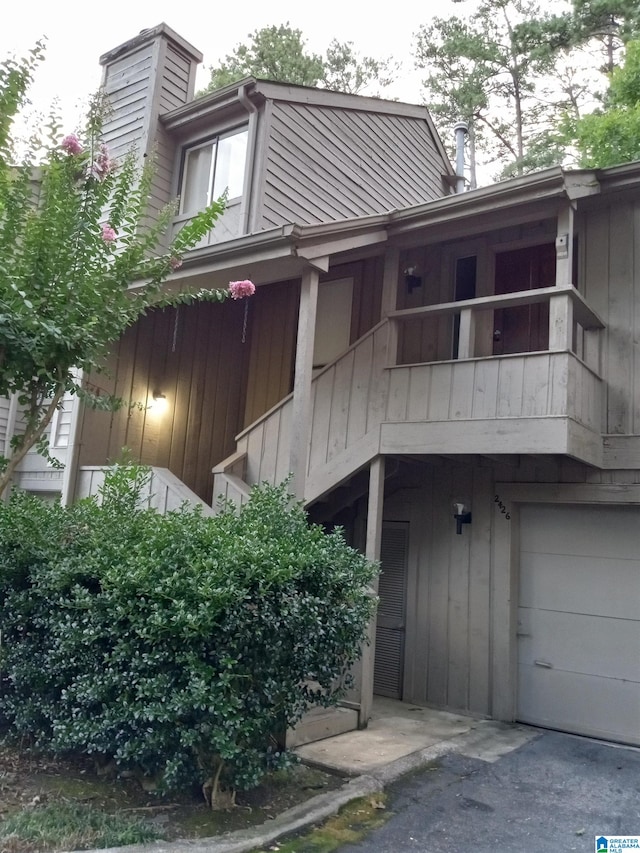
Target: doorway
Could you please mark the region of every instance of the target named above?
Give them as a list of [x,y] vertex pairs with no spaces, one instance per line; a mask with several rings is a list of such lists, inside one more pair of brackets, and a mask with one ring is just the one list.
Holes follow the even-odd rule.
[[[500,295],[556,285],[556,255],[554,242],[497,253],[495,260],[495,294]],[[548,303],[538,303],[530,305],[500,309],[494,311],[494,335],[493,354],[496,355],[547,350],[549,339],[549,312]]]

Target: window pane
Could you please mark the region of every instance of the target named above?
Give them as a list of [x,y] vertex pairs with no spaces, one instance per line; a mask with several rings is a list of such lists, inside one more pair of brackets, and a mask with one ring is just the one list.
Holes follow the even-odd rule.
[[184,214],[192,214],[204,209],[209,202],[209,195],[211,183],[212,156],[215,149],[215,143],[211,143],[190,150],[186,153],[180,211]]
[[242,195],[243,189],[248,133],[247,128],[239,132],[219,139],[213,193],[213,198],[218,198],[227,188],[229,200]]

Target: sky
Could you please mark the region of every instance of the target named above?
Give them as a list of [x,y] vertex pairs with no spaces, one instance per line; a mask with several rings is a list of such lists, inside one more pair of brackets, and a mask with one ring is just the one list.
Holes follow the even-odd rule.
[[[403,63],[403,70],[393,87],[385,91],[385,96],[416,103],[421,102],[419,73],[413,68],[414,33],[435,14],[441,16],[460,11],[468,2],[454,6],[451,0],[438,0],[437,8],[410,0],[394,0],[391,15],[387,7],[384,16],[374,15],[371,3],[324,0],[319,4],[306,4],[289,0],[249,0],[230,4],[157,0],[111,0],[107,3],[82,3],[72,0],[59,4],[46,0],[17,0],[3,15],[4,23],[0,31],[0,59],[12,52],[22,55],[42,36],[48,37],[46,59],[31,91],[31,99],[39,110],[47,113],[49,104],[57,97],[65,120],[79,114],[79,104],[98,88],[100,81],[99,56],[136,35],[139,31],[164,21],[205,55],[197,80],[197,88],[204,87],[208,78],[206,69],[228,53],[251,32],[261,27],[288,23],[303,32],[309,49],[322,53],[333,37],[341,41],[352,41],[360,53],[380,58],[390,56]],[[229,12],[235,7],[240,11],[237,15]]]

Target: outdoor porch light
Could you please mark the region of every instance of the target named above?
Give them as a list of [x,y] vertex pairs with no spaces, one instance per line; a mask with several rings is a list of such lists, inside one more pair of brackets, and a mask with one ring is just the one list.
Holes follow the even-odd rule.
[[422,278],[418,273],[419,271],[417,266],[413,265],[405,268],[403,272],[405,281],[405,285],[408,293],[412,293],[414,289],[418,288],[422,286]]
[[461,502],[454,502],[454,507],[455,511],[453,516],[456,521],[456,534],[462,534],[462,524],[470,524],[472,520],[472,516],[471,512],[465,504]]
[[159,390],[154,390],[152,397],[152,402],[149,408],[152,408],[154,412],[159,414],[163,413],[166,409],[168,405],[166,395]]

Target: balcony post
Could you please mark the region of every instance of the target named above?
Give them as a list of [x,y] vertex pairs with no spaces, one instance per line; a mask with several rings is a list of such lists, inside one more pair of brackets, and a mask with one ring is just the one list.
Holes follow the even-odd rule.
[[296,499],[300,500],[304,498],[311,419],[311,387],[313,375],[313,359],[318,293],[320,263],[306,268],[302,275],[296,351],[290,447],[290,461],[289,468],[292,475],[291,490]]
[[556,286],[561,287],[571,286],[573,282],[573,245],[574,223],[574,209],[571,202],[567,203],[558,213],[556,243]]
[[[371,462],[369,474],[369,488],[365,555],[370,560],[379,560],[381,547],[385,473],[385,456],[378,456]],[[375,647],[377,615],[375,612],[370,621],[368,629],[368,644],[364,645],[361,660],[361,675],[359,721],[359,728],[365,728],[372,712],[375,657]],[[378,588],[378,579],[377,575],[371,585],[373,593],[377,594]]]
[[549,351],[562,351],[573,350],[573,303],[569,293],[560,291],[557,295],[551,295],[549,305]]
[[457,359],[464,359],[474,357],[475,351],[476,315],[472,308],[464,308],[460,312],[459,334]]
[[[381,307],[381,319],[395,311],[397,306],[400,253],[398,248],[390,248],[385,255]],[[396,365],[398,360],[398,322],[390,318],[388,334],[388,365]]]

